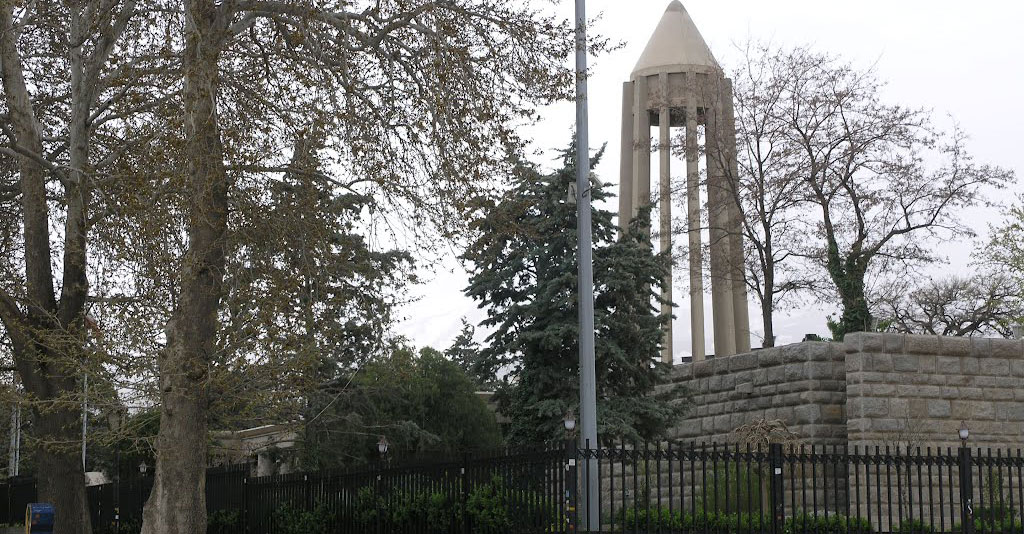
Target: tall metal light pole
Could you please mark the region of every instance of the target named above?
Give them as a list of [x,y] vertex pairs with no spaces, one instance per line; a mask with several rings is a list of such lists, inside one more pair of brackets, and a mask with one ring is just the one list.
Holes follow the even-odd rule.
[[[578,243],[579,344],[581,444],[593,448],[597,448],[595,343],[592,256],[591,189],[590,179],[587,93],[587,46],[585,0],[575,0],[576,26],[576,164]],[[599,518],[598,467],[596,460],[589,457],[581,470],[586,478],[586,492],[580,500],[580,523],[587,530],[597,530]]]

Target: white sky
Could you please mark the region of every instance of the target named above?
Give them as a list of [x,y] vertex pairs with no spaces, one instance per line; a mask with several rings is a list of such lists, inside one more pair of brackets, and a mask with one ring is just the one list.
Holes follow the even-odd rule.
[[[1024,12],[1024,2],[1013,0],[940,1],[932,0],[867,0],[858,2],[811,0],[691,0],[683,2],[719,62],[728,70],[740,60],[735,45],[750,38],[769,39],[778,45],[809,44],[819,51],[837,54],[863,68],[874,64],[881,79],[890,82],[884,94],[890,102],[932,108],[938,120],[950,113],[971,137],[969,148],[978,161],[1013,169],[1019,177],[1012,191],[997,194],[1007,200],[1022,189],[1020,182],[1024,176]],[[607,141],[609,149],[594,172],[617,193],[621,88],[669,1],[665,0],[588,0],[588,15],[603,15],[592,31],[626,43],[623,49],[590,61],[590,140],[592,149]],[[398,331],[418,346],[447,347],[458,330],[461,316],[477,323],[485,314],[461,293],[468,279],[460,264],[451,257],[438,258],[433,274],[423,273],[431,280],[411,290],[418,300],[403,307]],[[543,110],[544,122],[523,132],[541,150],[564,148],[574,121],[574,104],[564,103]],[[806,333],[828,334],[824,317],[833,309],[812,305],[776,314],[775,327],[779,344],[797,341]],[[676,268],[677,317],[674,322],[675,355],[688,354],[690,342],[688,303],[681,288],[685,274]],[[951,262],[937,269],[948,272],[965,272],[973,243],[956,243],[941,248]],[[982,235],[988,223],[999,221],[999,214],[977,209],[967,217]],[[751,308],[751,330],[760,330],[759,311]],[[573,4],[564,0],[559,9],[571,18]],[[708,351],[713,352],[709,320]],[[682,165],[673,165],[674,175]]]

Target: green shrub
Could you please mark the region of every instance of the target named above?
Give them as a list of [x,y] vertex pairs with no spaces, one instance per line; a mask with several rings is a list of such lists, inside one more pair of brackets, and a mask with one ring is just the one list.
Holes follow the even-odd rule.
[[697,508],[704,510],[728,513],[751,512],[759,510],[763,497],[767,492],[766,481],[757,470],[742,467],[737,471],[737,464],[731,462],[728,466],[718,465],[706,474],[706,480],[702,480],[704,490]]
[[227,510],[218,510],[213,512],[208,515],[207,524],[208,522],[207,534],[233,534],[240,531],[242,522],[241,511],[237,509],[231,509]]
[[1011,519],[1015,518],[1017,514],[1016,510],[1006,505],[997,505],[993,506],[984,506],[975,508],[974,513],[974,519],[996,523],[1007,519]]
[[[1018,534],[1024,531],[1024,525],[1020,520],[1008,517],[1003,519],[995,520],[988,520],[979,518],[976,516],[974,520],[975,532],[981,534]],[[956,533],[962,532],[962,524],[958,522],[952,525],[949,532]]]
[[757,514],[739,513],[727,513],[702,510],[698,510],[694,513],[668,510],[664,508],[637,509],[629,508],[618,513],[617,522],[623,531],[644,530],[648,528],[652,531],[687,532],[745,533],[769,528],[769,524],[762,524],[770,520]]
[[868,534],[873,531],[869,520],[861,517],[848,517],[837,514],[831,514],[826,517],[824,514],[816,514],[804,512],[786,518],[783,527],[784,534],[843,534],[849,533]]
[[680,530],[682,527],[682,514],[678,511],[670,511],[664,508],[640,509],[629,508],[622,510],[619,514],[618,522],[626,529],[644,529],[649,525],[651,529],[659,529]]
[[[456,531],[467,517],[475,530],[500,532],[524,528],[536,528],[540,525],[549,530],[557,530],[561,524],[556,503],[533,491],[520,489],[510,490],[500,477],[494,477],[489,483],[474,485],[467,496],[465,507],[458,496],[459,481],[452,481],[456,490],[452,494],[437,492],[394,490],[379,493],[372,487],[363,487],[358,492],[351,516],[346,519],[364,527],[374,527],[378,523],[387,530],[400,530],[411,525],[426,526],[428,534],[439,534]],[[546,501],[550,504],[550,508],[543,506]]]
[[273,519],[277,532],[281,534],[327,534],[334,521],[333,515],[324,507],[319,505],[312,511],[299,509],[287,504],[274,511]]
[[923,521],[915,519],[908,519],[899,523],[894,531],[895,532],[901,534],[935,534],[936,530],[932,525],[924,523]]

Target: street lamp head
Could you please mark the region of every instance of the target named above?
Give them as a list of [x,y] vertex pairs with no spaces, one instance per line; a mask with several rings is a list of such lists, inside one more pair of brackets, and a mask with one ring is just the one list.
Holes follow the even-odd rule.
[[575,429],[576,425],[575,417],[572,411],[566,413],[563,421],[564,427],[566,431],[571,432]]
[[965,443],[968,439],[969,435],[969,431],[964,421],[962,421],[958,433],[960,440]]
[[145,461],[142,461],[139,465],[139,471],[141,475],[145,475],[148,469],[148,466]]
[[379,453],[382,457],[388,453],[389,444],[385,436],[381,436],[378,442],[377,447]]

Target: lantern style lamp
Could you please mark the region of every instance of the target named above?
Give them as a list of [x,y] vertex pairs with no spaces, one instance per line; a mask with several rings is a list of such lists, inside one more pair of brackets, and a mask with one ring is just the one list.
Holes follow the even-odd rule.
[[381,436],[379,440],[377,445],[378,451],[382,457],[386,456],[389,447],[389,443],[385,437]]
[[571,437],[576,427],[576,420],[574,415],[572,411],[568,411],[565,415],[563,419],[563,423],[566,433],[566,437],[567,439]]

